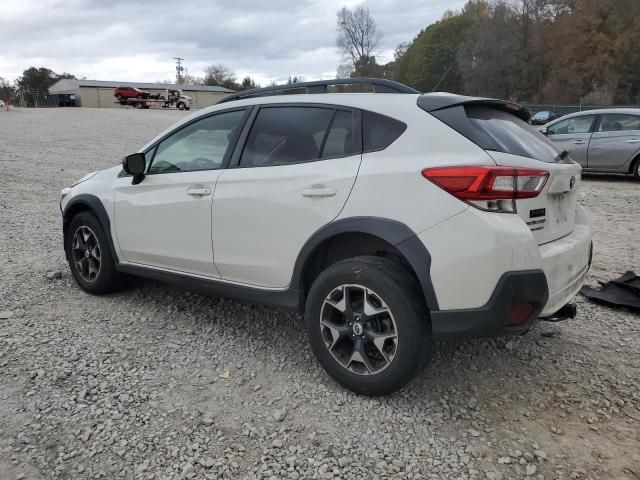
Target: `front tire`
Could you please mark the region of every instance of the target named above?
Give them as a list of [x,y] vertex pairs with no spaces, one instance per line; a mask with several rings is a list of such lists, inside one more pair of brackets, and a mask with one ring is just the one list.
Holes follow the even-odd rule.
[[119,289],[122,283],[121,278],[115,268],[115,264],[109,248],[107,237],[99,221],[91,212],[83,211],[76,215],[72,220],[68,228],[65,240],[65,247],[71,272],[77,284],[86,291],[93,294],[100,294],[109,293]]
[[177,106],[179,110],[184,110],[186,109],[186,105],[182,102],[179,102]]
[[640,181],[640,156],[635,162],[633,169],[633,172],[635,179]]
[[357,393],[367,395],[386,395],[399,389],[412,379],[429,360],[432,348],[431,327],[422,295],[413,276],[398,263],[379,257],[362,256],[338,262],[322,272],[314,282],[308,294],[305,311],[305,324],[312,349],[319,362],[331,377],[346,388]]

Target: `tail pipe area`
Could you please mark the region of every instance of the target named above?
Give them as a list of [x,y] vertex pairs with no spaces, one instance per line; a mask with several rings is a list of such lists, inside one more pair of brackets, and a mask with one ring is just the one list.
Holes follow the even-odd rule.
[[575,318],[577,311],[577,306],[573,303],[569,303],[564,306],[552,315],[546,317],[542,317],[541,320],[545,321],[554,322],[559,322],[564,320],[571,319]]

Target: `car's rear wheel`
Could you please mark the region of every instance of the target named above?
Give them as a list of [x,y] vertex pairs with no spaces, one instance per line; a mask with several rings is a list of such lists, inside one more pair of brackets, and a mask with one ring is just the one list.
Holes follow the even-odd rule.
[[84,211],[76,215],[72,220],[67,230],[67,235],[65,239],[65,247],[71,272],[78,285],[89,293],[98,294],[108,293],[117,290],[122,284],[122,279],[116,270],[114,261],[110,252],[106,235],[100,223],[92,213]]
[[379,257],[361,256],[339,262],[329,267],[318,276],[308,294],[305,312],[305,323],[312,350],[319,361],[332,378],[345,387],[357,393],[368,395],[385,395],[401,388],[426,364],[431,352],[431,327],[422,296],[411,274],[398,263]]
[[638,157],[635,162],[633,169],[633,173],[636,180],[640,180],[640,157]]

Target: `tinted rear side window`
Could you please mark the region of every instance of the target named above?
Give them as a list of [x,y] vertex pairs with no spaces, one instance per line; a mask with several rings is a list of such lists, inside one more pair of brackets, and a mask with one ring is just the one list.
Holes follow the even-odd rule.
[[334,110],[325,108],[305,107],[266,107],[261,109],[253,125],[240,160],[240,166],[247,167],[253,167],[283,165],[311,161],[319,159],[323,140],[334,116]]
[[321,155],[323,159],[342,156],[347,156],[356,153],[356,149],[353,140],[353,124],[352,113],[347,111],[336,111],[331,127],[327,133]]
[[389,117],[368,111],[362,111],[363,135],[363,140],[364,152],[369,152],[382,150],[386,148],[402,135],[407,127],[404,123]]

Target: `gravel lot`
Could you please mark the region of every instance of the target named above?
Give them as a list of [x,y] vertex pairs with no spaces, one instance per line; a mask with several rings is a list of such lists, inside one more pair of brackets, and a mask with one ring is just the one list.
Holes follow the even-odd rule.
[[[593,305],[580,297],[578,318],[559,324],[541,324],[524,337],[437,344],[431,366],[400,393],[379,399],[361,398],[336,386],[312,358],[300,318],[285,311],[208,297],[142,279],[121,293],[100,297],[88,296],[73,283],[62,250],[58,197],[60,189],[91,170],[109,167],[185,114],[174,111],[66,109],[0,111],[0,479],[13,479],[352,478],[573,479],[640,478],[640,314]],[[630,269],[640,270],[640,183],[623,177],[593,176],[585,179],[582,202],[590,209],[594,223],[595,256],[588,282],[606,281]]]

